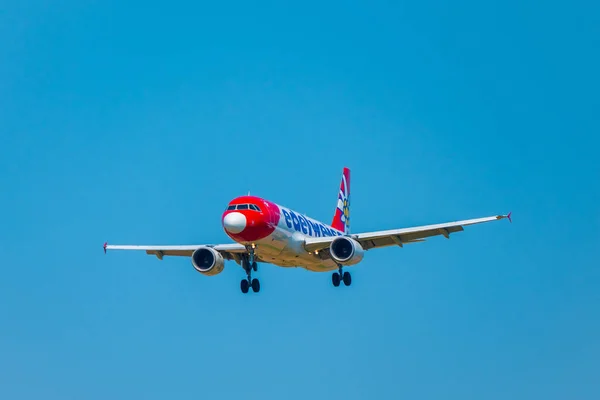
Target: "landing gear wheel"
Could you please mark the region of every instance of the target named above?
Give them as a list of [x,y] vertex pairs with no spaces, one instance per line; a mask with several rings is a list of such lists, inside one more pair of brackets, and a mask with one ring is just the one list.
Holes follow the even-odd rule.
[[343,274],[343,281],[346,286],[350,286],[351,284],[351,276],[349,272],[345,271]]
[[260,284],[258,279],[252,279],[251,286],[252,286],[252,290],[256,293],[258,293],[260,290]]
[[248,280],[244,279],[243,278],[240,285],[242,293],[247,294],[249,290],[249,285]]
[[340,277],[339,273],[336,272],[332,274],[332,282],[335,287],[338,287],[340,284]]
[[258,263],[254,262],[253,261],[252,266],[253,271],[255,271],[256,273],[257,269],[257,264]]

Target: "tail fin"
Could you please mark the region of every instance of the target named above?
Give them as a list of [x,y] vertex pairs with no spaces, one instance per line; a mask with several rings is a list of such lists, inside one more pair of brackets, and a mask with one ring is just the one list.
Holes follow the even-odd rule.
[[347,234],[350,233],[350,171],[348,167],[344,167],[338,195],[337,205],[331,226],[334,228]]

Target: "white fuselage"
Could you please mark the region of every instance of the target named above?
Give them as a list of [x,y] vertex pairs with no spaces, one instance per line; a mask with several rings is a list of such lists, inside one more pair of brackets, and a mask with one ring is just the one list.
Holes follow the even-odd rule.
[[255,242],[256,246],[255,252],[261,261],[284,267],[299,267],[318,272],[335,270],[339,267],[331,258],[321,259],[318,254],[310,253],[303,246],[305,237],[342,236],[343,232],[337,230],[328,225],[284,207],[278,205],[281,217],[273,232],[266,237]]

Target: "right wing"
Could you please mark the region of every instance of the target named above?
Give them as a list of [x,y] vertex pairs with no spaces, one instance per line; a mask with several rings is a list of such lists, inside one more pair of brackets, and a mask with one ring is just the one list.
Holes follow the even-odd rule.
[[[439,235],[449,238],[450,234],[456,232],[463,231],[465,226],[494,221],[507,218],[511,221],[511,213],[504,215],[499,215],[453,222],[439,224],[379,231],[361,233],[347,235],[358,241],[365,250],[382,247],[397,245],[401,247],[405,244],[425,241],[426,238]],[[304,244],[305,249],[310,252],[326,250],[336,237],[329,237],[307,238]]]
[[248,252],[245,246],[236,243],[212,245],[167,245],[163,246],[155,245],[110,245],[106,242],[103,247],[105,254],[107,250],[142,250],[146,252],[146,254],[155,255],[162,260],[163,256],[191,256],[195,250],[201,247],[209,247],[221,253],[224,259],[239,261],[239,254]]

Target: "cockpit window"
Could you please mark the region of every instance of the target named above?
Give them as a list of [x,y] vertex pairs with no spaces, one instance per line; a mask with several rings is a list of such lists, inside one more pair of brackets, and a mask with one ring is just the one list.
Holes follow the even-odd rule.
[[230,210],[247,210],[249,209],[254,211],[261,212],[261,209],[257,206],[253,204],[236,204],[238,205],[232,204],[234,205],[229,205],[227,208],[228,212]]

